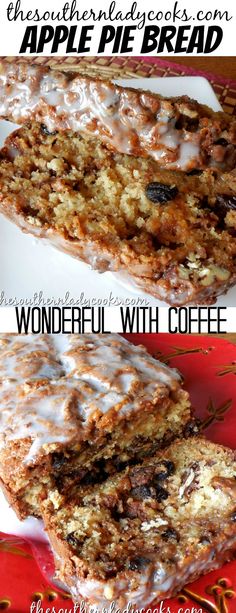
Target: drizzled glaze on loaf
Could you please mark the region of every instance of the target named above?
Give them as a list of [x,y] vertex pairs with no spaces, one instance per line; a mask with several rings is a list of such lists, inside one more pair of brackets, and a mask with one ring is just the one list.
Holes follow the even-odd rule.
[[[188,170],[210,166],[224,168],[232,167],[235,161],[236,154],[233,150],[235,143],[235,127],[231,128],[227,116],[222,113],[215,113],[187,97],[167,99],[152,93],[119,86],[107,81],[98,80],[73,73],[64,73],[43,67],[2,63],[0,67],[0,115],[17,123],[35,120],[45,124],[49,131],[71,129],[75,131],[92,133],[102,138],[113,150],[132,155],[151,156],[163,166],[175,169]],[[226,144],[223,148],[219,142],[223,134]]]
[[30,444],[25,460],[26,464],[33,464],[41,453],[50,453],[54,442],[85,441],[95,423],[98,429],[102,428],[113,413],[117,424],[124,415],[139,411],[141,406],[150,402],[154,405],[180,387],[180,374],[150,356],[145,348],[133,345],[119,335],[101,335],[86,334],[82,335],[32,336],[2,335],[0,347],[0,393],[2,409],[0,421],[0,447],[4,447],[10,441],[29,438]]

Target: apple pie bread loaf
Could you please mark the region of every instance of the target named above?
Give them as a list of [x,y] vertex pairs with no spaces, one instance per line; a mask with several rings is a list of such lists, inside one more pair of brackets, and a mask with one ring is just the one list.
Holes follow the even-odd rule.
[[192,416],[188,393],[182,389],[180,376],[175,369],[171,369],[155,359],[141,346],[135,346],[119,335],[85,335],[0,335],[0,384],[1,404],[0,427],[0,478],[3,489],[9,501],[20,517],[39,514],[39,502],[46,494],[48,487],[56,486],[61,495],[66,496],[74,484],[100,481],[130,462],[135,462],[165,446],[178,436],[192,436],[198,431]]
[[2,62],[0,66],[0,116],[18,123],[29,121],[37,121],[45,124],[50,131],[71,129],[76,132],[89,133],[100,137],[111,149],[122,153],[154,158],[163,168],[187,170],[212,167],[228,171],[236,166],[236,119],[222,112],[217,112],[185,96],[173,98],[166,98],[148,91],[144,91],[116,85],[111,82],[83,76],[77,73],[55,71],[51,68],[33,65]]

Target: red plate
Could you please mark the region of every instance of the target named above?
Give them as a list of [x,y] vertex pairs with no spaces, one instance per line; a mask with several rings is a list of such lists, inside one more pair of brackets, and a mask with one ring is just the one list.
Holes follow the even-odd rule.
[[[236,347],[226,341],[212,337],[204,337],[161,334],[129,334],[125,337],[136,344],[143,343],[152,354],[169,364],[178,368],[184,375],[185,385],[189,392],[197,415],[202,420],[204,432],[212,440],[236,448],[236,387],[235,383],[236,367]],[[7,610],[13,613],[46,613],[73,612],[74,606],[67,594],[59,590],[48,578],[54,562],[45,544],[33,543],[0,532],[0,610]],[[209,574],[183,589],[179,597],[164,602],[163,606],[154,608],[156,613],[236,613],[236,560]],[[31,608],[32,601],[42,600],[38,611]]]

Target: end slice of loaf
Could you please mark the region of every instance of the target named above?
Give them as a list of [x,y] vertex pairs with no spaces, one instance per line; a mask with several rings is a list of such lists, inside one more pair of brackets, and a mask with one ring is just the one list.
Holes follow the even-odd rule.
[[42,505],[42,513],[55,556],[58,577],[68,585],[75,600],[84,599],[95,606],[106,607],[114,600],[121,609],[129,602],[140,608],[173,596],[187,583],[212,570],[221,567],[224,562],[231,559],[236,551],[236,469],[235,452],[202,439],[178,441],[166,450],[145,461],[142,465],[127,468],[125,472],[108,479],[104,484],[90,488],[77,488],[66,503],[52,490]]

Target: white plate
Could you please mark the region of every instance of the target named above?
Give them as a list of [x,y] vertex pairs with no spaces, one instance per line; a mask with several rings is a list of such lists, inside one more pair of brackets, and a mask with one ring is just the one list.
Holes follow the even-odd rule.
[[[89,266],[59,251],[40,240],[36,240],[29,235],[24,234],[13,224],[0,215],[0,290],[4,292],[5,298],[19,301],[23,299],[31,299],[42,291],[44,299],[62,298],[69,292],[70,297],[78,300],[82,299],[89,300],[106,301],[110,296],[114,299],[118,298],[122,302],[140,297],[147,301],[150,305],[165,306],[165,303],[158,301],[136,289],[122,274],[114,274],[109,272],[100,274],[90,269]],[[123,85],[148,89],[166,96],[182,95],[186,94],[202,103],[206,104],[216,110],[221,108],[217,99],[210,85],[206,79],[199,77],[170,77],[150,79],[144,78],[119,80],[117,82]],[[217,305],[232,306],[236,303],[236,287],[217,300]],[[5,138],[17,126],[1,120],[0,125],[0,145],[2,146]],[[80,306],[88,306],[93,303],[80,302]],[[112,301],[111,306],[116,304]]]

